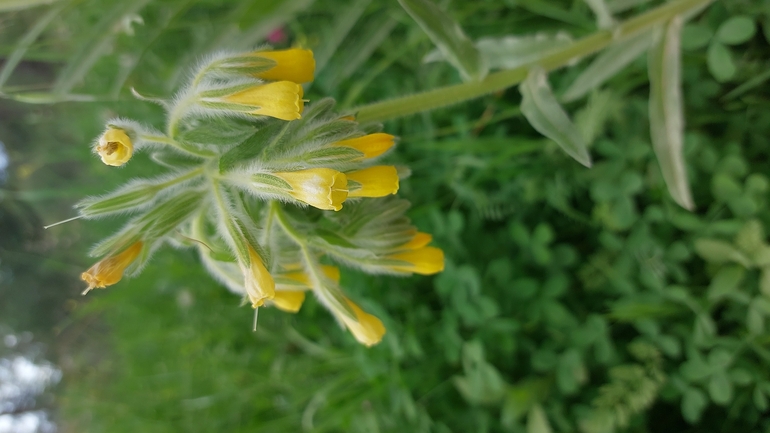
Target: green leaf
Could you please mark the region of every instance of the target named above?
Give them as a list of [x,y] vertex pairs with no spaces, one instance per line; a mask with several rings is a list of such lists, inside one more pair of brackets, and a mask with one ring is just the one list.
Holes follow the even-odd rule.
[[588,374],[580,354],[577,350],[572,349],[563,354],[559,359],[556,372],[556,381],[559,388],[565,394],[572,394],[578,390],[580,386],[588,380]]
[[711,302],[716,301],[730,294],[738,289],[738,286],[744,278],[745,270],[743,267],[734,265],[729,265],[720,269],[719,271],[712,280],[708,290],[708,297]]
[[607,81],[649,49],[654,39],[652,32],[645,32],[614,44],[600,54],[596,58],[573,82],[563,95],[562,100],[568,102],[578,99]]
[[681,43],[684,50],[699,50],[706,46],[713,36],[713,31],[708,26],[700,24],[688,24],[684,26],[683,30]]
[[759,220],[753,219],[746,222],[736,236],[735,244],[748,255],[753,256],[763,248],[766,244],[764,243],[765,237],[764,229],[762,224]]
[[282,134],[285,129],[289,127],[290,123],[286,122],[271,122],[261,128],[240,144],[234,147],[221,156],[219,163],[220,172],[224,173],[246,163],[247,164],[260,155],[261,152],[271,143],[282,138]]
[[544,410],[539,404],[535,404],[530,408],[528,416],[526,430],[527,433],[552,433],[552,429],[546,415]]
[[713,77],[719,82],[726,82],[730,80],[735,76],[737,69],[732,58],[732,55],[729,49],[721,43],[712,40],[707,52],[707,66]]
[[756,335],[762,335],[765,331],[765,318],[763,313],[760,308],[753,303],[749,305],[747,312],[746,320],[747,324],[747,328],[751,334]]
[[759,285],[761,293],[766,297],[770,298],[770,267],[763,268],[761,273]]
[[681,406],[683,416],[687,422],[694,424],[699,421],[708,403],[708,401],[704,393],[700,390],[696,388],[688,388],[683,395]]
[[683,152],[684,132],[684,120],[681,81],[681,63],[680,42],[682,23],[682,17],[675,17],[668,23],[663,31],[656,32],[654,45],[649,53],[648,60],[650,83],[650,94],[649,109],[651,136],[653,147],[669,192],[674,200],[685,209],[692,210],[694,206],[687,175]]
[[430,0],[398,0],[401,5],[426,33],[447,59],[461,74],[466,81],[474,80],[480,81],[487,75],[488,68],[480,54],[472,42],[465,34],[457,22]]
[[42,5],[49,4],[57,2],[67,3],[60,0],[0,0],[0,12],[14,11],[19,10],[30,8]]
[[613,26],[615,22],[609,9],[607,5],[604,0],[584,0],[596,17],[597,21],[597,27],[602,28],[609,28]]
[[715,263],[722,263],[735,262],[747,268],[751,268],[751,262],[744,254],[729,243],[715,239],[701,238],[695,240],[694,246],[697,254],[701,256],[704,260]]
[[[540,34],[520,36],[508,36],[497,38],[482,38],[476,41],[476,47],[490,69],[513,69],[529,63],[534,63],[550,54],[551,51],[564,47],[572,42],[572,38],[564,32],[553,34]],[[426,55],[422,61],[427,62],[440,61],[446,59],[443,53],[439,50],[434,50]]]
[[725,372],[718,372],[712,376],[708,384],[708,389],[711,400],[720,405],[726,405],[733,399],[733,386]]
[[753,391],[752,396],[754,403],[756,407],[759,411],[763,412],[767,411],[769,406],[767,397],[764,393],[760,388],[761,387],[756,386]]
[[518,421],[538,402],[543,400],[547,395],[550,388],[550,384],[547,380],[541,379],[528,379],[511,386],[501,410],[501,424],[507,427],[511,427]]
[[548,83],[545,71],[540,68],[534,68],[529,73],[527,78],[519,87],[522,97],[521,110],[533,128],[545,136],[553,140],[569,155],[585,166],[590,168],[591,160],[587,147],[579,131],[571,121],[554,96]]
[[725,44],[730,45],[736,45],[744,43],[751,39],[757,31],[755,21],[751,17],[741,15],[739,16],[734,16],[723,22],[716,31],[716,39]]

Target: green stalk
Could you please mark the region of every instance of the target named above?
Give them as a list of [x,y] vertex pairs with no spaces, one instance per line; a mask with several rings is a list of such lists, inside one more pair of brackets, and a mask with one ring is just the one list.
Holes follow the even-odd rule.
[[547,56],[514,69],[489,74],[484,80],[453,85],[421,93],[401,97],[364,106],[357,109],[356,120],[361,123],[377,122],[426,111],[472,99],[517,85],[526,78],[531,68],[538,66],[550,71],[563,67],[575,60],[597,52],[615,43],[651,29],[668,21],[675,16],[705,7],[714,0],[675,0],[632,18],[608,30],[600,30],[551,53]]

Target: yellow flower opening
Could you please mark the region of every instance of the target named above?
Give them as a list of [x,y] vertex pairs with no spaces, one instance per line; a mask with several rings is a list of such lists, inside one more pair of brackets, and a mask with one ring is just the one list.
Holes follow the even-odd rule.
[[394,166],[375,166],[363,169],[346,173],[348,181],[354,181],[359,184],[357,189],[351,189],[347,197],[381,197],[397,193],[399,186],[399,180],[397,171]]
[[[295,313],[299,311],[305,298],[305,290],[312,290],[312,285],[309,275],[303,271],[296,271],[287,273],[279,274],[278,277],[293,280],[303,285],[305,289],[297,290],[295,285],[283,284],[277,283],[276,288],[275,297],[269,302],[274,306],[285,312]],[[337,283],[340,281],[340,269],[334,266],[322,265],[321,270],[327,277]],[[299,263],[290,267],[295,269],[301,266]]]
[[356,317],[355,320],[343,314],[338,314],[338,316],[357,340],[368,347],[370,347],[380,342],[386,331],[384,326],[380,320],[376,317],[363,311],[363,310],[350,300],[346,299],[347,303],[354,312]]
[[348,198],[347,179],[345,174],[335,170],[326,168],[316,168],[289,172],[278,172],[272,174],[285,180],[293,189],[287,192],[296,199],[319,209],[339,211],[342,207],[342,203]]
[[381,155],[394,146],[395,142],[395,137],[392,135],[384,133],[376,133],[341,141],[332,144],[335,146],[347,147],[355,149],[363,153],[364,154],[363,158],[374,158]]
[[444,267],[444,254],[441,249],[433,247],[424,246],[420,248],[404,251],[388,255],[386,259],[396,260],[406,262],[402,265],[391,265],[389,266],[393,271],[415,273],[425,275],[431,275],[443,271]]
[[289,81],[300,84],[312,81],[314,77],[315,63],[312,50],[302,49],[287,49],[289,50],[271,51],[263,51],[252,53],[253,56],[270,59],[277,63],[272,68],[266,71],[255,74],[256,77],[264,80],[275,81]]
[[291,313],[295,313],[299,311],[306,297],[305,291],[297,290],[276,291],[274,298],[269,302],[277,308],[283,311]]
[[251,114],[268,116],[288,121],[293,120],[300,119],[304,109],[303,90],[300,85],[290,81],[280,81],[252,87],[221,98],[226,102],[255,108],[247,112]]
[[120,281],[126,268],[135,260],[141,251],[143,246],[143,242],[137,241],[121,252],[115,255],[104,258],[92,266],[85,272],[81,274],[81,279],[87,283],[89,287],[82,293],[85,294],[95,288],[104,288],[115,284]]
[[101,136],[95,149],[101,158],[104,164],[112,166],[121,166],[131,159],[134,148],[131,140],[123,130],[114,128],[110,128]]
[[248,297],[254,308],[262,306],[266,300],[273,299],[275,295],[275,283],[272,277],[264,265],[262,259],[256,251],[250,246],[248,246],[250,264],[248,268],[243,264],[239,264],[244,275],[244,286]]

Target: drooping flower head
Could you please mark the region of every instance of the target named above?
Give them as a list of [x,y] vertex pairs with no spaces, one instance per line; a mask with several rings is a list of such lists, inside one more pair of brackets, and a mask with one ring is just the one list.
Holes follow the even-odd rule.
[[143,247],[143,242],[137,241],[124,250],[116,254],[106,257],[95,264],[86,271],[81,274],[81,279],[87,283],[89,287],[82,293],[84,294],[95,288],[105,288],[114,284],[120,281],[126,268],[137,258]]
[[254,115],[268,116],[288,121],[300,119],[304,109],[303,90],[300,85],[290,81],[279,81],[250,87],[219,98],[218,100],[232,105],[232,109]]
[[353,335],[360,343],[370,347],[380,342],[386,331],[384,326],[378,318],[370,314],[365,312],[357,305],[348,299],[344,299],[355,314],[355,320],[346,315],[338,313],[336,314],[339,318]]
[[256,251],[249,245],[248,250],[250,262],[248,266],[241,262],[240,266],[244,276],[244,285],[246,293],[253,307],[256,308],[263,305],[266,300],[274,299],[275,293],[275,283],[273,278],[265,266],[262,259]]
[[375,166],[346,173],[348,181],[349,197],[368,197],[372,198],[377,197],[382,197],[393,194],[396,194],[399,188],[399,179],[397,171],[394,166]]
[[110,128],[103,133],[99,140],[95,150],[99,155],[104,163],[111,166],[121,166],[130,160],[133,154],[134,147],[132,142],[126,132],[120,129]]

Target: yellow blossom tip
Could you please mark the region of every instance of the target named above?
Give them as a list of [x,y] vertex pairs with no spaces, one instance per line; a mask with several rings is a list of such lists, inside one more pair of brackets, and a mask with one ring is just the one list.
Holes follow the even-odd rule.
[[247,111],[251,114],[268,116],[288,121],[300,119],[304,109],[303,90],[300,85],[290,81],[278,81],[248,88],[229,95],[222,98],[225,102],[254,108]]
[[389,259],[401,261],[407,263],[400,265],[394,265],[388,266],[392,269],[399,272],[407,272],[425,275],[431,275],[443,271],[444,267],[444,254],[441,249],[433,247],[424,246],[420,248],[404,251],[386,256]]
[[368,347],[378,344],[386,332],[386,330],[380,319],[364,311],[350,300],[346,299],[347,304],[353,311],[356,317],[355,320],[343,314],[339,314],[339,316],[347,328],[360,343]]
[[270,302],[277,308],[286,312],[295,313],[299,311],[305,299],[306,295],[304,291],[276,291],[274,297]]
[[275,283],[273,278],[264,265],[262,259],[256,251],[250,246],[248,246],[249,260],[250,262],[247,268],[246,264],[240,263],[241,270],[244,276],[244,286],[248,297],[254,308],[264,305],[265,300],[273,299],[275,295]]
[[380,156],[394,146],[395,142],[395,137],[392,135],[384,133],[376,133],[345,140],[334,143],[334,146],[339,146],[352,148],[358,150],[364,154],[363,158],[374,158]]
[[394,166],[375,166],[363,169],[346,173],[348,181],[353,181],[359,184],[357,189],[350,188],[348,197],[381,197],[397,193],[399,186],[399,180],[397,171]]
[[84,295],[94,288],[104,288],[115,284],[120,281],[126,268],[137,258],[143,247],[143,242],[137,241],[121,252],[117,254],[104,258],[92,266],[86,271],[81,274],[81,279],[86,282],[88,286],[83,293]]
[[429,233],[418,232],[411,240],[404,244],[398,247],[399,250],[411,250],[418,249],[424,247],[429,244],[432,240],[432,235],[428,234]]
[[131,159],[134,148],[131,140],[124,130],[114,128],[110,128],[102,134],[95,149],[101,158],[104,164],[112,166],[121,166]]
[[277,172],[272,174],[286,181],[292,189],[286,192],[296,199],[319,209],[339,211],[342,207],[342,203],[348,198],[347,179],[345,174],[335,170],[326,168],[315,168],[290,172]]
[[312,81],[314,77],[315,67],[315,62],[312,50],[295,48],[291,49],[274,51],[261,51],[253,53],[252,55],[263,58],[269,59],[275,62],[275,66],[266,71],[255,74],[257,78],[270,81],[289,81],[300,84]]

